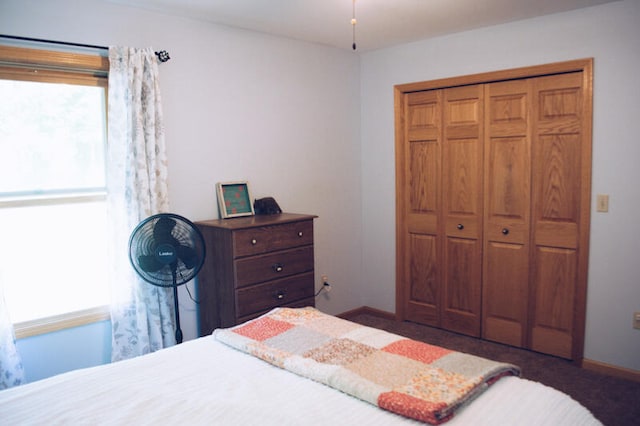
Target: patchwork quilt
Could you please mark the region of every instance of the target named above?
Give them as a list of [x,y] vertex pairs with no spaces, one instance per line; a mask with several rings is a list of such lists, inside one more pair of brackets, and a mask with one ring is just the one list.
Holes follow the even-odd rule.
[[450,419],[458,409],[475,398],[491,384],[505,375],[520,375],[519,368],[510,364],[501,363],[431,345],[325,314],[314,308],[277,308],[258,318],[231,328],[214,330],[214,337],[225,344],[287,370],[324,384],[392,412],[427,423],[440,424]]

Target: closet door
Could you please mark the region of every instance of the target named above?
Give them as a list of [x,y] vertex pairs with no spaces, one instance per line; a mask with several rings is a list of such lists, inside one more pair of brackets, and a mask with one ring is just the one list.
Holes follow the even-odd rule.
[[402,273],[398,275],[398,291],[399,311],[404,313],[404,319],[440,327],[439,315],[441,294],[440,282],[442,273],[439,263],[442,258],[440,229],[441,181],[441,97],[442,91],[434,90],[410,93],[402,98],[403,117],[402,136],[404,143],[398,147],[398,169],[403,171],[398,180],[397,185],[398,196],[404,198],[399,202],[398,225],[399,256],[397,260]]
[[586,292],[586,279],[590,198],[591,145],[590,136],[590,119],[585,118],[585,109],[589,108],[590,102],[584,102],[583,72],[573,72],[534,79],[534,120],[533,218],[533,260],[531,270],[531,334],[530,349],[567,358],[581,358],[584,327],[584,299]]
[[531,81],[526,79],[486,84],[485,133],[485,176],[483,283],[483,338],[523,348],[527,343],[528,288],[529,274],[531,139]]
[[442,169],[443,183],[442,198],[444,247],[442,263],[442,305],[441,314],[442,328],[474,336],[480,336],[482,261],[483,147],[483,85],[478,85],[444,89]]
[[584,342],[590,216],[592,95],[593,60],[586,59],[395,86],[397,265],[396,307],[398,319],[413,321],[563,357],[581,362]]

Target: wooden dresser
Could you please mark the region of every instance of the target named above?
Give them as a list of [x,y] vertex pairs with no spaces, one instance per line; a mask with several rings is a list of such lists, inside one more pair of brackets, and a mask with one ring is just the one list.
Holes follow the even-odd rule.
[[283,213],[274,215],[263,215],[196,222],[205,239],[207,255],[202,269],[198,276],[199,324],[200,336],[210,334],[215,328],[232,326],[258,316],[277,306],[288,306],[293,307],[314,306],[314,269],[313,220],[316,216],[299,214]]

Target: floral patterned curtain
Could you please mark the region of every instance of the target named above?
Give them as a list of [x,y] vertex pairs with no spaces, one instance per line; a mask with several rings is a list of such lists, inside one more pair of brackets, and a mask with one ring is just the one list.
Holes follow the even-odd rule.
[[8,312],[4,299],[3,292],[2,280],[0,275],[0,390],[22,384],[25,380],[22,362],[15,345],[15,336],[13,326],[9,319]]
[[140,279],[133,270],[128,260],[128,242],[130,234],[138,223],[151,215],[168,211],[167,163],[159,86],[157,57],[151,48],[141,49],[121,47],[110,47],[109,52],[110,65],[108,95],[108,169],[107,174],[109,222],[111,226],[110,258],[114,260],[111,277],[112,299],[111,313],[112,331],[112,362],[152,352],[176,343],[174,333],[173,294],[170,289],[157,287]]

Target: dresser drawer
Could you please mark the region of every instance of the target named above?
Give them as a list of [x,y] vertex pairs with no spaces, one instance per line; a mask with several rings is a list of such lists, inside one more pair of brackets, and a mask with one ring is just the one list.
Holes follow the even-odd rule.
[[270,254],[240,259],[235,261],[236,276],[236,288],[267,281],[281,278],[292,275],[314,270],[314,257],[313,246],[281,251]]
[[289,304],[298,300],[313,297],[314,293],[314,274],[311,272],[261,284],[243,288],[236,291],[236,311],[238,317],[242,317],[256,313],[266,311],[278,306]]
[[266,253],[277,250],[313,244],[313,220],[305,221],[258,227],[247,229],[238,230],[233,233],[233,253],[234,257],[240,257]]

